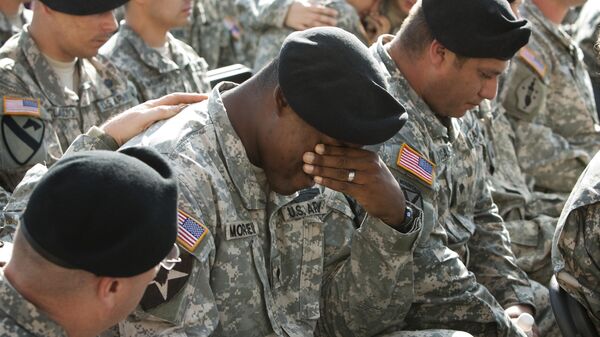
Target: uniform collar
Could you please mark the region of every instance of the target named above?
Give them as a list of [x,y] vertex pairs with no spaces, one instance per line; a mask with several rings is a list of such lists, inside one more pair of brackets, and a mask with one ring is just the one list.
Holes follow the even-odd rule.
[[[391,91],[407,110],[410,119],[420,119],[428,129],[433,138],[448,138],[449,134],[448,127],[444,126],[424,100],[418,95],[410,85],[385,48],[385,45],[392,40],[394,36],[385,34],[379,37],[375,45],[371,47],[372,53],[375,57],[384,67],[384,71],[388,81],[388,85],[396,87]],[[454,123],[449,122],[449,128]]]
[[0,311],[2,311],[13,320],[21,327],[30,333],[36,336],[57,337],[68,337],[63,328],[53,321],[44,313],[39,310],[31,303],[24,298],[9,282],[5,277],[2,270],[0,268]]
[[213,123],[218,142],[221,148],[221,153],[224,158],[227,167],[228,173],[240,196],[246,209],[265,209],[267,200],[267,192],[264,187],[259,182],[256,172],[264,172],[252,164],[249,160],[241,140],[235,131],[230,121],[221,97],[222,92],[235,88],[238,85],[230,82],[222,82],[213,89],[208,105],[208,113]]
[[141,60],[148,66],[155,69],[158,73],[166,73],[177,70],[186,66],[190,63],[189,59],[185,57],[185,53],[171,34],[167,32],[167,44],[170,49],[173,59],[173,61],[163,56],[156,50],[148,46],[146,42],[129,26],[124,22],[122,22],[120,27],[119,32],[123,39],[127,40],[138,54]]

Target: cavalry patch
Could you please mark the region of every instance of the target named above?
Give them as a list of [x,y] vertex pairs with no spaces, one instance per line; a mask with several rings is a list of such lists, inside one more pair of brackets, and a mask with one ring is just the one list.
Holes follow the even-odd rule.
[[198,221],[196,220],[186,213],[178,209],[178,216],[177,220],[178,224],[178,229],[177,242],[188,251],[193,253],[208,232],[208,228]]
[[547,67],[545,63],[544,63],[536,52],[527,47],[522,47],[519,52],[519,57],[527,64],[543,79],[547,71]]
[[282,212],[283,216],[286,221],[297,220],[308,216],[321,215],[326,213],[325,204],[325,200],[310,200],[304,202],[292,204],[287,206],[283,207]]
[[418,152],[405,143],[402,146],[399,152],[397,160],[397,165],[402,168],[408,171],[425,183],[429,186],[433,185],[433,173],[435,165],[434,163],[426,159]]
[[25,98],[21,98],[3,97],[3,107],[4,115],[21,116],[40,117],[40,104],[38,99]]
[[516,94],[517,96],[517,108],[522,111],[528,113],[532,112],[541,105],[543,97],[543,85],[540,80],[535,75],[531,75],[521,82],[517,88]]
[[140,302],[141,307],[145,310],[149,310],[170,300],[183,289],[190,275],[193,265],[193,256],[185,252],[181,254],[181,262],[176,263],[173,269],[169,270],[161,268],[153,281],[149,283],[143,296]]
[[43,144],[45,129],[45,125],[43,121],[37,118],[26,116],[16,116],[6,115],[1,117],[1,126],[2,140],[9,155],[18,165],[24,165],[28,163],[31,158],[35,155]]
[[256,226],[252,221],[243,221],[239,222],[231,223],[225,226],[226,236],[227,240],[239,239],[257,235],[257,231]]

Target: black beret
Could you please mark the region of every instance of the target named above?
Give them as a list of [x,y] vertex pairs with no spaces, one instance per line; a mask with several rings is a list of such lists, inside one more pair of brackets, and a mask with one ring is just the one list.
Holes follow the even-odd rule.
[[103,13],[114,9],[128,2],[130,0],[39,0],[50,8],[56,11],[72,15],[89,15]]
[[530,26],[526,20],[515,18],[507,0],[422,0],[423,11],[428,25],[434,38],[447,48],[457,54],[462,56],[476,58],[492,58],[504,60],[510,60],[518,50],[527,44],[531,33]]
[[376,61],[370,54],[369,50],[353,35],[341,29],[332,27],[320,27],[292,33],[287,37],[282,46],[279,57],[279,84],[283,93],[291,108],[307,123],[326,135],[338,140],[360,145],[370,145],[380,143],[390,138],[400,130],[406,120],[405,108],[387,92],[385,79]]
[[172,250],[177,234],[177,184],[172,170],[160,154],[148,148],[129,148],[120,152],[98,151],[83,152],[65,157],[49,169],[34,190],[22,218],[21,232],[36,251],[50,261],[66,268],[85,270],[99,276],[128,277],[146,272],[158,264]]

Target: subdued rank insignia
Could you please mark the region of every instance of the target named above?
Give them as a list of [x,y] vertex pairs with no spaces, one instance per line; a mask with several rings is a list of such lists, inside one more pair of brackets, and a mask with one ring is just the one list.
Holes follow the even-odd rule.
[[186,213],[178,209],[178,229],[177,242],[183,247],[190,252],[193,253],[208,232],[208,228],[198,221],[196,220]]
[[240,239],[257,235],[257,228],[253,221],[242,221],[240,222],[231,223],[225,225],[226,237],[227,240]]
[[522,47],[519,52],[519,57],[527,64],[543,79],[545,76],[547,68],[546,64],[542,60],[536,52],[531,49],[527,47]]
[[321,215],[326,213],[325,204],[324,200],[318,199],[293,204],[283,207],[282,212],[283,216],[286,221],[297,220],[309,216]]
[[176,263],[173,269],[169,271],[161,267],[154,280],[150,282],[140,302],[141,307],[145,310],[148,310],[156,307],[161,304],[167,302],[180,292],[184,287],[191,273],[193,265],[193,257],[191,254],[183,252],[181,255],[181,262]]
[[397,165],[411,173],[429,186],[433,186],[433,180],[435,164],[432,162],[426,159],[418,152],[410,147],[408,144],[404,143],[399,152],[397,160]]
[[520,83],[517,89],[517,108],[523,112],[530,113],[540,106],[543,98],[542,94],[543,90],[541,80],[536,77],[535,75],[531,75],[524,80]]

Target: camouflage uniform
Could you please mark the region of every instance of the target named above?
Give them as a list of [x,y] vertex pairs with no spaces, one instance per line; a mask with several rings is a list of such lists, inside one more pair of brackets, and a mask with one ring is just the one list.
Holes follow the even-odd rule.
[[206,60],[210,69],[226,66],[231,64],[238,63],[239,45],[239,38],[235,31],[240,29],[234,19],[236,15],[234,6],[230,3],[234,0],[194,0],[191,25],[185,27],[172,30],[176,37],[184,41],[189,45],[201,56]]
[[581,303],[585,306],[597,329],[600,334],[600,272],[599,268],[600,262],[600,157],[598,153],[581,176],[567,201],[559,220],[552,247],[552,260],[556,276],[560,286]]
[[[318,319],[321,327],[342,336],[357,335],[373,335],[394,324],[409,309],[412,296],[412,251],[420,231],[421,218],[419,211],[406,234],[396,231],[379,220],[367,216],[359,229],[355,228],[353,212],[343,195],[327,189],[311,188],[288,197],[270,193],[264,172],[249,162],[242,144],[230,123],[221,99],[221,91],[234,87],[228,83],[222,83],[214,89],[209,100],[189,107],[168,121],[159,124],[127,143],[125,147],[138,145],[154,147],[168,157],[178,176],[181,194],[179,207],[188,222],[203,230],[205,235],[194,248],[179,241],[186,252],[176,274],[165,275],[165,283],[181,280],[178,287],[169,283],[157,306],[149,304],[154,291],[157,295],[161,287],[149,287],[142,302],[147,312],[139,311],[120,325],[121,336],[148,336],[168,331],[171,335],[234,336],[312,336]],[[96,148],[104,143],[83,136],[73,144],[72,150]]]
[[[72,140],[93,125],[99,125],[113,115],[137,104],[135,89],[118,70],[102,57],[96,57],[79,60],[76,65],[80,80],[77,97],[67,94],[61,86],[57,77],[29,34],[27,25],[23,31],[8,42],[0,49],[0,91],[5,103],[0,106],[0,133],[3,137],[0,141],[0,186],[7,191],[12,191],[21,179],[28,168],[39,162],[51,163],[61,156]],[[15,108],[9,106],[8,102],[25,106],[26,114],[20,112]]]
[[[259,22],[264,18],[269,24],[259,31],[260,36],[258,42],[254,70],[256,72],[269,63],[273,58],[277,56],[284,40],[294,30],[284,26],[284,21],[287,15],[287,11],[293,0],[260,0],[258,4]],[[367,41],[359,16],[355,9],[344,0],[327,0],[324,4],[328,7],[338,11],[337,26],[355,35],[366,45]]]
[[[4,13],[0,12],[0,47],[12,36],[16,34],[21,31],[22,27],[17,27],[12,25],[8,17]],[[32,11],[28,9],[27,10],[22,4],[19,9],[18,15],[22,23],[25,24],[30,22],[32,17]]]
[[507,77],[507,81],[500,98],[515,131],[515,145],[518,161],[524,173],[534,179],[535,190],[549,192],[570,192],[578,177],[592,157],[600,148],[600,134],[597,120],[596,109],[589,77],[585,68],[581,51],[563,30],[548,20],[532,2],[526,0],[521,9],[521,14],[532,24],[532,35],[527,46],[521,49],[511,65]]
[[[600,31],[600,3],[597,1],[588,1],[581,10],[579,18],[571,27],[573,31],[573,38],[582,50],[584,55],[584,60],[588,68],[594,90],[595,97],[597,104],[600,100],[600,62],[598,52],[595,47],[599,37]],[[600,105],[596,104],[597,110],[600,110]]]
[[108,58],[115,66],[119,68],[136,87],[140,102],[158,98],[173,92],[210,92],[210,86],[206,77],[207,63],[196,54],[192,48],[181,41],[174,38],[171,34],[167,34],[167,42],[172,58],[165,58],[157,51],[147,45],[137,33],[125,23],[121,23],[119,30],[101,49],[100,53]]
[[[517,267],[514,256],[510,248],[510,239],[491,197],[485,166],[476,164],[483,161],[483,142],[476,118],[469,114],[461,119],[449,118],[444,125],[411,87],[384,48],[384,43],[391,41],[393,35],[382,35],[371,48],[372,54],[379,63],[388,80],[389,90],[408,110],[409,120],[396,136],[384,143],[379,153],[404,189],[422,197],[422,205],[424,216],[422,239],[427,234],[422,251],[419,245],[415,252],[415,296],[424,308],[406,321],[415,326],[459,328],[475,335],[489,336],[516,335],[515,327],[506,321],[503,307],[519,304],[529,305],[535,308],[534,297],[529,281],[525,273]],[[407,153],[411,153],[426,171],[428,166],[430,174],[423,174],[406,164]]]
[[510,234],[512,250],[517,258],[517,265],[528,274],[529,278],[544,284],[548,283],[552,274],[552,268],[550,258],[551,242],[557,220],[563,204],[564,196],[532,191],[526,181],[526,177],[522,172],[515,152],[514,143],[515,135],[502,107],[492,102],[485,100],[478,109],[473,111],[480,120],[485,142],[485,149],[484,154],[490,176],[490,188],[494,202],[498,205],[499,213],[505,221],[505,226]]
[[45,314],[39,310],[31,303],[24,298],[9,282],[5,277],[1,268],[0,270],[0,335],[7,337],[67,337],[67,334],[62,327],[53,321]]

